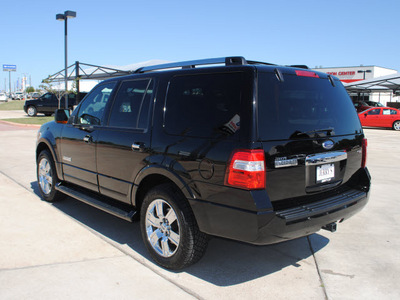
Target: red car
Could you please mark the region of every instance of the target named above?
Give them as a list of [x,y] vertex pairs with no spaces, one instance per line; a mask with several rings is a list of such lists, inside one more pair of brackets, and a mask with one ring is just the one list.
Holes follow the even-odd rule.
[[379,107],[377,108],[373,107],[358,114],[361,122],[362,126],[373,127],[381,127],[392,128],[395,130],[400,130],[400,110],[394,108],[388,107]]

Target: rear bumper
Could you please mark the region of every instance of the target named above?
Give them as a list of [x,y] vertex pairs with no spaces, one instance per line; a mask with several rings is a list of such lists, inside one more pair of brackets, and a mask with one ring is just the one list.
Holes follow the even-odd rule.
[[317,232],[324,226],[333,222],[346,220],[361,210],[367,203],[369,199],[369,193],[355,190],[348,191],[351,196],[346,195],[342,198],[338,199],[329,198],[310,206],[299,207],[289,210],[275,212],[275,216],[269,224],[259,229],[259,233],[257,239],[249,243],[256,244],[270,244],[305,236]]
[[[324,226],[333,222],[346,220],[361,210],[367,203],[369,199],[369,178],[368,183],[363,189],[351,189],[336,195],[307,204],[278,211],[271,209],[257,212],[234,208],[213,203],[194,200],[190,201],[199,226],[200,230],[211,235],[232,239],[258,245],[263,245],[276,243],[309,235],[318,231]],[[369,176],[368,171],[366,175]]]

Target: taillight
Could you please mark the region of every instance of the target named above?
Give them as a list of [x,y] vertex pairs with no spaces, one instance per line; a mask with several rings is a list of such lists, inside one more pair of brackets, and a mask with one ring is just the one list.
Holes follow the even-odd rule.
[[226,171],[225,178],[225,185],[227,185],[250,190],[255,189],[264,189],[265,187],[266,176],[265,167],[265,155],[263,150],[254,150],[241,149],[233,151]]
[[300,70],[295,70],[296,75],[299,76],[308,77],[319,78],[319,77],[315,72]]
[[367,139],[363,139],[362,142],[362,156],[361,167],[364,168],[366,167],[367,153]]

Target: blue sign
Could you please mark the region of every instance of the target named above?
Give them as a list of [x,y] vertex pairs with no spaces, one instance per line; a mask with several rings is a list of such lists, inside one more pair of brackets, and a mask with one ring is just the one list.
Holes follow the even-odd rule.
[[15,73],[16,69],[16,65],[13,65],[3,64],[3,71],[14,71]]

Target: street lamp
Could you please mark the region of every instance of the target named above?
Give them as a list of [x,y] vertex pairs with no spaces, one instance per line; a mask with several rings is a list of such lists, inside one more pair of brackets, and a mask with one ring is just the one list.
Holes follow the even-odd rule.
[[[67,10],[69,11],[65,11],[64,14],[57,14],[56,16],[56,20],[63,21],[65,21],[65,109],[69,108],[68,107],[68,92],[67,94],[68,86],[68,82],[67,78],[68,74],[67,69],[68,65],[67,58],[67,22],[68,18],[75,18],[76,16],[76,12]],[[60,107],[60,102],[59,104],[59,109]]]
[[363,80],[365,80],[365,73],[370,73],[373,71],[369,70],[359,70],[356,72],[361,73],[363,73]]

